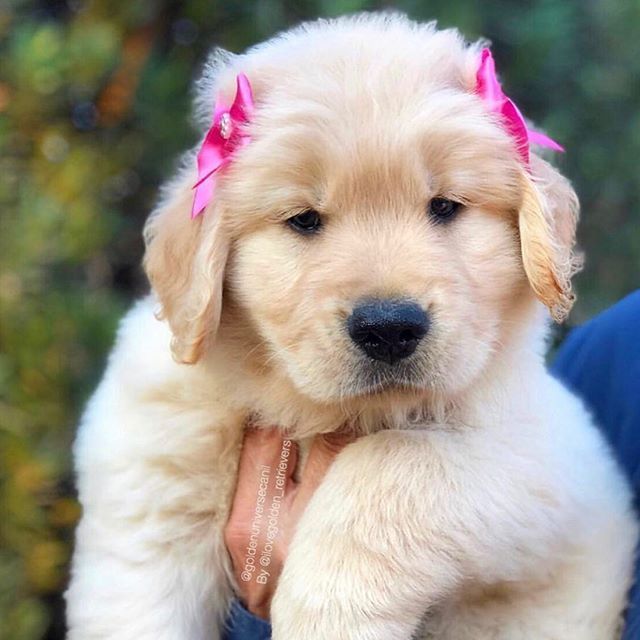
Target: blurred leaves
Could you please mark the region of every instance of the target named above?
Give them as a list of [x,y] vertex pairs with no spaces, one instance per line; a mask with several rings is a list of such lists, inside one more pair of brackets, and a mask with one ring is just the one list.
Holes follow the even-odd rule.
[[569,153],[556,159],[577,188],[583,204],[582,243],[588,255],[587,270],[578,283],[580,298],[574,317],[578,322],[637,287],[640,270],[640,172],[640,3],[621,0],[534,0],[525,4],[514,0],[407,0],[396,2],[349,0],[188,0],[179,3],[168,0],[5,0],[0,6],[0,615],[0,638],[27,640],[63,638],[60,594],[65,584],[72,528],[80,512],[73,496],[69,457],[74,430],[82,405],[99,377],[118,319],[131,299],[145,289],[139,268],[142,249],[140,230],[161,180],[171,172],[177,154],[189,147],[197,136],[189,127],[190,83],[213,44],[238,51],[300,20],[360,10],[396,7],[421,20],[437,18],[442,26],[458,26],[470,37],[490,37],[505,86],[527,113],[567,147]]

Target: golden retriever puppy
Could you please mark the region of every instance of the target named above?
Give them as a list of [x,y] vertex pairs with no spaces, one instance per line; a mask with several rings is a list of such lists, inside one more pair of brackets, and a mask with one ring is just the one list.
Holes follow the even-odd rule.
[[[549,314],[561,320],[571,308],[577,199],[569,183],[549,164],[516,144],[513,132],[477,92],[481,45],[467,45],[457,32],[414,23],[399,15],[367,15],[307,24],[237,56],[214,54],[199,86],[197,107],[205,130],[217,99],[232,103],[237,75],[248,78],[255,102],[233,155],[213,177],[215,189],[201,214],[191,219],[198,170],[192,153],[147,223],[145,266],[153,291],[124,318],[104,377],[83,418],[74,451],[82,509],[67,600],[70,640],[213,640],[219,638],[234,584],[222,535],[233,492],[243,429],[248,421],[279,426],[304,446],[312,435],[344,429],[362,435],[339,454],[299,523],[272,605],[273,637],[277,640],[408,640],[411,636],[441,640],[611,640],[617,636],[630,579],[637,530],[628,487],[583,405],[548,374],[543,361]],[[226,140],[230,134],[222,118],[216,131]]]

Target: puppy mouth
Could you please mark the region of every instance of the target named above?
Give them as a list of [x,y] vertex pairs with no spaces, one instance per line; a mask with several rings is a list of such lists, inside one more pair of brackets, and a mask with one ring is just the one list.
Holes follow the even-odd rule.
[[415,395],[425,391],[426,384],[424,372],[414,363],[389,364],[381,362],[369,362],[358,370],[350,381],[345,390],[345,395],[356,396],[375,396],[385,394]]

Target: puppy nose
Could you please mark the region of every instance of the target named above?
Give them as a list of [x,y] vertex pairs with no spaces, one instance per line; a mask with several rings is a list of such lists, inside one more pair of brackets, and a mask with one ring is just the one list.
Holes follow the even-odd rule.
[[426,312],[415,302],[399,299],[374,299],[357,304],[348,320],[348,329],[350,337],[370,358],[392,364],[413,354],[419,342],[427,333],[429,326],[429,318]]

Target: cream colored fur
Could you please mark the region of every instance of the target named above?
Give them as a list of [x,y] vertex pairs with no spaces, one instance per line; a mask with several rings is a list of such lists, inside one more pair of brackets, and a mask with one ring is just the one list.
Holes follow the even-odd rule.
[[[412,636],[442,640],[611,640],[617,637],[631,572],[637,530],[628,488],[583,405],[544,370],[547,308],[560,320],[572,305],[570,278],[577,265],[573,249],[578,204],[569,183],[535,155],[530,173],[523,168],[510,138],[473,92],[479,45],[467,46],[456,32],[413,23],[400,16],[374,15],[308,24],[238,56],[214,55],[199,86],[198,111],[204,131],[217,92],[232,97],[236,72],[250,77],[257,101],[251,141],[218,180],[215,200],[196,221],[189,218],[195,172],[192,153],[147,223],[145,263],[153,294],[136,305],[124,319],[104,377],[83,418],[74,451],[82,510],[68,595],[69,640],[217,640],[234,584],[222,537],[232,495],[243,427],[249,419],[284,429],[305,446],[312,435],[346,428],[363,436],[340,453],[300,522],[271,608],[275,640],[406,640]],[[375,366],[351,343],[344,322],[357,300],[373,296],[409,296],[429,311],[432,326],[409,363],[395,372]],[[284,220],[309,206],[324,214],[324,227],[316,237],[301,237]],[[466,204],[456,219],[445,225],[430,221],[426,205],[433,196],[449,197]]]

